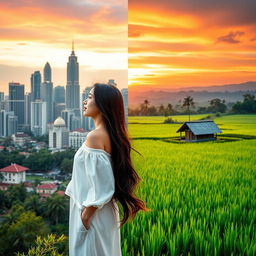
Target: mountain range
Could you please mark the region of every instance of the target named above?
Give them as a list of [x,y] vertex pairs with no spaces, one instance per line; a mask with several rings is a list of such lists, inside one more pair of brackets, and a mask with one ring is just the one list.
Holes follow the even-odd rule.
[[247,82],[238,84],[233,84],[217,85],[202,87],[188,87],[180,89],[160,90],[146,90],[142,92],[137,92],[134,87],[129,88],[129,107],[131,108],[135,107],[144,102],[145,98],[149,101],[151,105],[158,105],[163,104],[165,105],[169,103],[173,105],[181,103],[185,97],[190,96],[193,98],[196,105],[200,104],[201,106],[208,105],[210,100],[215,98],[224,99],[226,103],[229,103],[243,100],[243,94],[250,93],[256,95],[256,82],[254,81]]

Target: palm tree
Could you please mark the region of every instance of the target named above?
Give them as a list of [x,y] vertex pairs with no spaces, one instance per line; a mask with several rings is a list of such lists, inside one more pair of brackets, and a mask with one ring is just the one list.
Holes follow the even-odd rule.
[[55,194],[47,198],[46,203],[45,201],[46,212],[45,212],[48,218],[51,218],[55,220],[55,224],[57,225],[59,221],[59,217],[62,216],[66,209],[66,205],[64,199],[63,201],[63,197]]
[[189,115],[189,122],[190,120],[190,107],[194,107],[194,105],[195,105],[192,97],[188,96],[184,98],[182,107],[187,107],[187,108]]
[[34,211],[37,215],[40,215],[41,213],[42,206],[39,195],[35,194],[37,195],[32,195],[26,198],[25,202],[24,203],[25,209],[28,210]]
[[141,112],[145,114],[146,116],[148,112],[148,107],[150,104],[148,100],[146,98],[143,103],[141,105]]

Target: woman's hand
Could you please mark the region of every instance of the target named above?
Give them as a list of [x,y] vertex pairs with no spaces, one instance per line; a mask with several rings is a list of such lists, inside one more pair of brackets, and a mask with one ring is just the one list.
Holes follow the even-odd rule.
[[84,226],[87,230],[90,228],[91,219],[92,219],[94,213],[97,209],[96,207],[90,206],[91,207],[86,207],[82,210],[81,217],[82,222]]

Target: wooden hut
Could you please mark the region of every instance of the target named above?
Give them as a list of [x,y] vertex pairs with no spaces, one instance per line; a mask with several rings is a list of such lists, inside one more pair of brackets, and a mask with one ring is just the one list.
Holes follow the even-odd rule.
[[[192,121],[186,122],[176,131],[181,133],[180,134],[181,139],[185,139],[186,141],[196,142],[197,141],[201,141],[216,140],[217,138],[217,133],[222,133],[222,132],[218,127],[214,121],[209,120],[206,120],[202,121]],[[185,138],[184,137],[182,138],[182,132],[185,132]]]

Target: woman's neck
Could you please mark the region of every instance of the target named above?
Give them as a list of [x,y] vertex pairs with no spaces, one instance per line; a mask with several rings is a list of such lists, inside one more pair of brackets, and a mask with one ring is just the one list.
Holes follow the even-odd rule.
[[94,126],[95,124],[95,129],[105,128],[103,127],[105,127],[103,119],[101,114],[98,115],[94,117],[93,116]]

